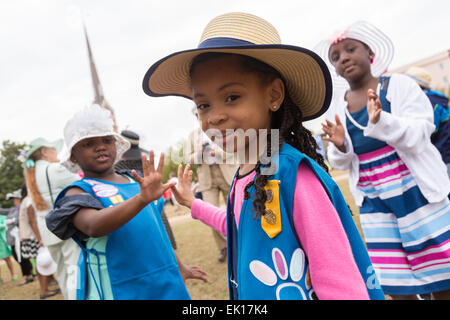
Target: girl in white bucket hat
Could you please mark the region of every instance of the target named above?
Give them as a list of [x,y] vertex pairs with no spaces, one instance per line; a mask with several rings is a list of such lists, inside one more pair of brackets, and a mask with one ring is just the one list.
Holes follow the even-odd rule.
[[[171,188],[179,203],[189,207],[194,218],[199,219],[227,236],[228,274],[230,299],[274,299],[307,300],[317,297],[321,299],[385,299],[380,289],[365,287],[368,274],[364,271],[371,267],[369,258],[340,191],[326,172],[327,168],[311,133],[303,127],[302,121],[316,118],[327,110],[331,97],[331,79],[324,61],[313,52],[305,48],[282,44],[277,30],[266,20],[248,13],[233,12],[214,17],[205,28],[197,48],[172,54],[158,61],[149,68],[143,80],[144,91],[151,96],[174,95],[192,99],[195,103],[202,129],[207,135],[209,131],[219,131],[220,135],[215,136],[213,141],[236,155],[241,150],[258,161],[242,161],[231,187],[226,211],[195,198],[190,188],[192,173],[187,165],[184,171],[179,167],[177,188]],[[248,133],[257,132],[256,137],[248,140],[238,138],[242,131]],[[258,141],[259,151],[252,152],[251,142]],[[339,273],[335,268],[333,261],[339,261]],[[326,193],[333,194],[331,201]]]
[[99,300],[97,299],[131,300],[190,299],[189,295],[182,279],[194,278],[205,281],[204,272],[196,267],[189,267],[179,262],[174,253],[161,218],[161,213],[164,203],[163,194],[172,184],[162,184],[161,180],[164,160],[163,153],[156,170],[154,164],[154,153],[150,150],[150,160],[144,153],[142,157],[143,178],[135,170],[115,172],[114,165],[130,146],[130,142],[113,131],[113,121],[108,111],[97,105],[92,105],[75,114],[66,124],[64,130],[65,142],[69,152],[63,164],[73,171],[82,170],[84,177],[65,188],[58,196],[55,202],[55,208],[46,217],[48,228],[61,239],[73,238],[82,250],[77,269],[79,275],[73,279],[72,287],[76,290],[77,299]]
[[329,141],[328,158],[333,168],[340,170],[350,170],[349,184],[356,203],[360,208],[360,221],[369,253],[384,292],[398,299],[414,299],[419,294],[433,293],[436,299],[450,299],[450,277],[448,271],[450,267],[449,233],[450,217],[449,201],[450,183],[445,165],[437,149],[432,145],[430,137],[434,130],[433,111],[428,99],[412,78],[399,74],[381,76],[386,71],[392,57],[393,47],[388,37],[377,28],[366,22],[356,22],[343,32],[320,44],[316,49],[332,65],[338,77],[347,82],[347,88],[336,98],[334,107],[323,126],[323,130],[328,136],[324,139]]

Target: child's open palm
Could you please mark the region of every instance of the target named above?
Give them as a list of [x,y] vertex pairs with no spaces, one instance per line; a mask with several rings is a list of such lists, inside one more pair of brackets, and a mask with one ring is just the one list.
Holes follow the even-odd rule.
[[375,91],[369,88],[368,93],[367,109],[369,120],[371,123],[376,124],[379,120],[382,109],[381,103]]
[[140,197],[144,202],[149,203],[160,198],[166,190],[175,185],[175,182],[170,183],[162,184],[162,174],[164,163],[164,154],[162,153],[160,157],[157,169],[155,171],[154,162],[154,152],[150,150],[150,158],[148,162],[145,154],[142,155],[142,161],[143,177],[138,175],[134,169],[132,172],[133,176],[140,186]]
[[171,189],[178,203],[185,206],[190,208],[195,198],[193,190],[191,188],[192,177],[193,173],[190,169],[190,165],[188,163],[183,171],[181,163],[178,168],[178,182],[176,186],[171,186]]
[[327,137],[324,137],[323,140],[329,141],[335,144],[337,146],[336,147],[340,148],[344,146],[345,136],[345,130],[342,124],[338,115],[335,116],[336,124],[335,124],[328,120],[326,120],[326,124],[322,123],[322,127],[323,131],[327,134]]

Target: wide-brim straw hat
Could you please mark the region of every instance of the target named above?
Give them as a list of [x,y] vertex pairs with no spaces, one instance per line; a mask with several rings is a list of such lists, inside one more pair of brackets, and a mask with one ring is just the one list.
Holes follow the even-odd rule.
[[112,136],[115,138],[116,152],[115,162],[119,161],[124,152],[130,148],[130,142],[113,130],[114,123],[110,112],[96,104],[90,106],[83,109],[74,115],[66,124],[64,128],[64,138],[67,149],[67,153],[62,163],[62,164],[72,172],[76,173],[81,171],[81,167],[77,164],[71,161],[72,148],[79,142],[84,139],[96,137]]
[[394,46],[390,38],[378,28],[366,21],[357,21],[342,31],[335,32],[332,36],[316,45],[313,49],[316,52],[325,60],[330,70],[333,81],[333,87],[336,89],[341,89],[346,88],[349,86],[346,80],[337,74],[334,67],[329,60],[329,52],[331,45],[336,43],[345,39],[353,39],[365,43],[372,50],[375,55],[371,67],[371,72],[373,77],[379,77],[387,71],[389,66],[392,61],[394,53]]
[[192,99],[189,71],[193,59],[201,53],[210,52],[232,53],[248,56],[264,62],[278,71],[283,78],[292,101],[302,110],[303,120],[310,120],[318,117],[328,109],[332,94],[332,86],[330,74],[324,61],[313,51],[300,47],[281,44],[281,39],[276,29],[268,22],[261,18],[247,13],[234,12],[221,15],[210,21],[204,30],[197,48],[174,53],[153,64],[146,73],[143,82],[143,88],[145,93],[151,96],[179,96]]
[[414,66],[411,66],[405,73],[405,74],[413,79],[421,86],[425,88],[430,89],[430,86],[432,79],[431,75],[426,69]]

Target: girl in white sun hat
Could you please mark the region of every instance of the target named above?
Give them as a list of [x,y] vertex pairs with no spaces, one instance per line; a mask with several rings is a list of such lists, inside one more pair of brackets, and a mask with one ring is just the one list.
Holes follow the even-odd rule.
[[433,111],[429,101],[418,85],[410,78],[401,74],[381,75],[387,70],[393,54],[393,44],[386,35],[368,22],[360,21],[349,26],[346,30],[319,44],[316,49],[330,65],[335,75],[334,83],[338,88],[345,79],[347,85],[335,101],[335,106],[323,126],[323,130],[328,136],[324,139],[329,141],[328,158],[333,168],[350,171],[349,182],[351,191],[360,210],[360,220],[370,256],[384,292],[398,299],[416,299],[418,294],[432,293],[436,299],[450,299],[450,251],[449,247],[450,231],[450,206],[448,198],[450,185],[445,166],[437,149],[432,145],[430,137],[434,130]]
[[[172,190],[180,204],[190,207],[192,215],[227,236],[228,272],[230,299],[272,299],[307,300],[317,297],[321,299],[385,299],[377,284],[367,253],[341,193],[328,174],[323,158],[316,152],[317,146],[311,133],[303,127],[302,121],[316,118],[327,110],[331,97],[331,80],[325,62],[313,52],[304,48],[282,44],[276,28],[262,18],[246,13],[233,12],[221,15],[210,21],[204,30],[198,48],[175,53],[156,62],[146,73],[143,83],[144,91],[151,96],[179,95],[194,100],[202,129],[207,134],[215,130],[214,142],[236,155],[243,149],[248,157],[258,161],[242,161],[231,186],[226,212],[195,198],[191,190],[192,173],[187,165],[183,173],[181,165],[178,171],[179,184]],[[237,138],[241,131],[258,133],[251,143],[259,144],[259,152],[251,153],[250,140]]]
[[83,171],[84,178],[71,184],[60,193],[55,202],[55,208],[47,217],[47,227],[61,239],[73,238],[83,251],[78,264],[80,275],[74,279],[73,289],[77,289],[77,299],[151,300],[166,299],[190,299],[183,281],[188,278],[197,278],[205,281],[204,272],[196,267],[188,267],[179,262],[174,253],[161,218],[164,202],[162,195],[172,184],[161,184],[164,155],[162,154],[157,168],[154,167],[154,154],[151,150],[149,162],[145,154],[142,156],[143,178],[136,171],[118,172],[114,171],[114,165],[130,146],[130,142],[113,131],[113,121],[108,111],[97,105],[92,105],[77,113],[67,123],[64,129],[65,140],[69,153],[63,164],[73,172]]

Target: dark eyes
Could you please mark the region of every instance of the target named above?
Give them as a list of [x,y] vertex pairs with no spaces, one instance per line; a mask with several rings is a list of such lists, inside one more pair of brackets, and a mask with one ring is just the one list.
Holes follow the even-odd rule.
[[[330,59],[331,59],[332,62],[336,62],[340,59],[340,55],[338,54],[332,54]],[[355,51],[355,47],[349,47],[344,50],[348,53],[353,53]]]
[[199,110],[203,110],[208,107],[210,106],[207,104],[200,104],[198,105],[197,106],[198,111]]
[[[241,97],[237,95],[230,95],[225,97],[225,103],[230,103],[235,101]],[[203,110],[209,107],[210,107],[210,105],[205,103],[206,104],[198,104],[197,106],[197,110]]]
[[[114,143],[115,139],[112,137],[102,137],[102,143],[105,144],[109,145]],[[93,147],[95,145],[95,141],[90,139],[91,140],[88,140],[83,143],[82,142],[82,147],[87,148]]]
[[239,97],[238,95],[231,95],[226,98],[226,102],[232,102],[240,98]]
[[114,143],[115,139],[114,141],[114,138],[110,137],[105,137],[101,140],[103,140],[103,143],[107,144],[111,144]]

